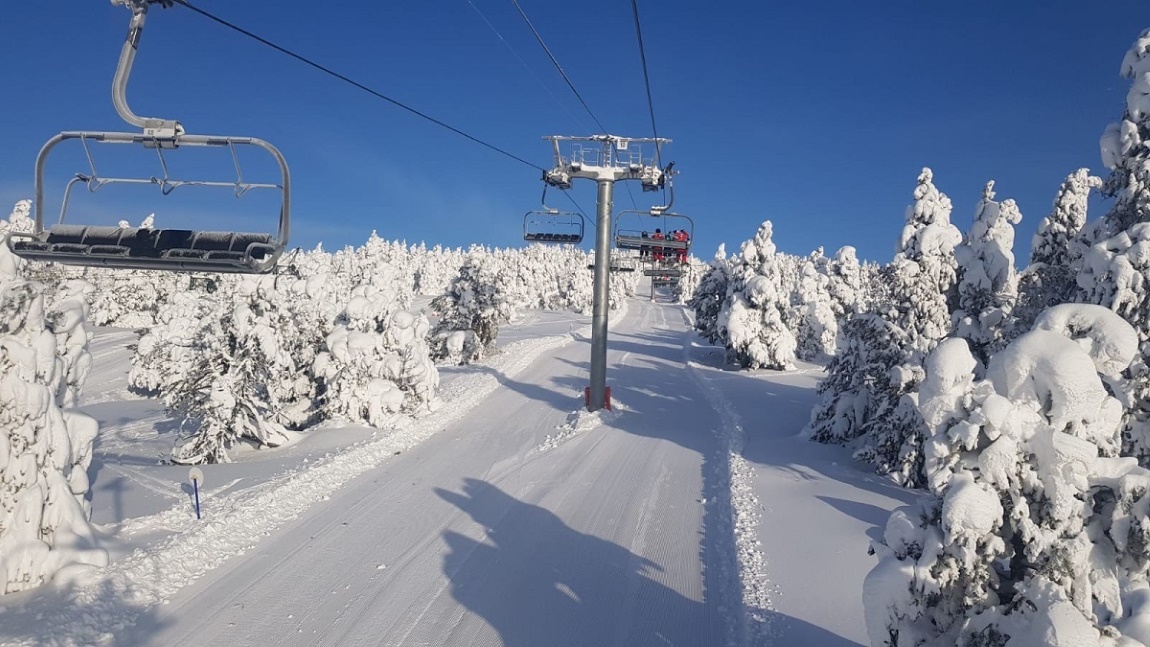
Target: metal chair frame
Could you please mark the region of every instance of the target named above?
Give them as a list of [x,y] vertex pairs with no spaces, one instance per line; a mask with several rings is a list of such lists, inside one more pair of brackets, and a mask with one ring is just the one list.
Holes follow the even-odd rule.
[[547,186],[545,182],[541,201],[544,208],[530,211],[524,215],[523,228],[523,240],[531,242],[559,244],[577,244],[583,241],[585,230],[585,219],[583,215],[577,212],[564,211],[546,206],[545,201]]
[[[113,83],[113,104],[127,124],[141,128],[142,132],[65,131],[53,137],[40,149],[35,166],[34,232],[13,232],[6,241],[11,252],[25,259],[73,265],[119,268],[230,273],[271,273],[287,245],[290,233],[290,173],[285,159],[278,149],[260,138],[186,134],[179,121],[136,116],[127,105],[126,88],[150,3],[170,7],[173,0],[112,0],[132,10],[129,33],[123,45]],[[72,188],[81,181],[91,193],[109,184],[153,184],[166,196],[183,186],[230,187],[238,199],[251,189],[277,189],[282,193],[278,227],[274,234],[245,232],[183,230],[67,224],[66,219]],[[89,174],[76,174],[66,185],[57,224],[46,225],[44,203],[46,158],[57,145],[68,140],[79,140],[88,160]],[[229,148],[237,174],[234,182],[175,179],[170,175],[164,151],[185,147]],[[89,142],[139,145],[156,150],[161,174],[147,178],[101,177],[97,171]],[[236,146],[252,146],[263,149],[274,158],[282,174],[279,184],[245,182]]]

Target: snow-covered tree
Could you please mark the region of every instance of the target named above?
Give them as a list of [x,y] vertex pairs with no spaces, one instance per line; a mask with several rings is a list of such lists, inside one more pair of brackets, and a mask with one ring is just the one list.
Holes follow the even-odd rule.
[[1017,275],[1014,265],[1013,245],[1014,241],[1014,225],[1021,221],[1021,215],[1014,201],[1009,199],[1001,203],[994,201],[993,180],[985,185],[982,198],[978,204],[971,229],[963,243],[956,248],[956,258],[959,265],[961,278],[958,285],[958,308],[953,314],[955,334],[967,340],[976,358],[983,364],[1000,347],[1010,320],[1011,312],[1017,299]]
[[863,585],[871,645],[1072,645],[1076,647],[1131,646],[1149,641],[1150,509],[1150,471],[1138,467],[1133,459],[1115,457],[1120,443],[1122,407],[1106,388],[1136,356],[1138,341],[1132,328],[1108,309],[1090,305],[1067,304],[1048,309],[1028,332],[991,358],[984,380],[975,379],[977,364],[964,339],[949,339],[938,346],[926,361],[926,377],[918,393],[919,409],[929,430],[924,467],[930,498],[892,513],[881,539],[871,543],[880,560]]
[[324,350],[316,357],[313,370],[322,382],[322,404],[326,418],[362,422],[378,428],[390,426],[402,415],[432,408],[438,381],[438,371],[430,358],[426,342],[429,325],[426,317],[403,310],[393,288],[395,281],[383,273],[373,282],[356,287],[340,321],[325,340]]
[[810,438],[818,442],[842,444],[867,434],[868,430],[891,413],[903,389],[898,371],[891,371],[904,359],[905,332],[877,314],[863,313],[848,317],[840,328],[838,351],[828,366],[828,375],[818,386],[819,401],[812,411],[810,420],[803,432]]
[[728,359],[745,368],[789,369],[794,366],[796,343],[795,336],[785,323],[790,304],[790,294],[783,282],[783,263],[777,258],[775,245],[772,240],[773,225],[769,220],[763,222],[753,239],[743,243],[740,254],[732,264],[726,299],[718,316],[717,329],[727,349]]
[[1077,288],[1076,277],[1084,250],[1082,233],[1087,220],[1088,200],[1091,192],[1101,186],[1103,180],[1090,174],[1088,169],[1080,168],[1064,180],[1055,198],[1052,211],[1040,224],[1032,240],[1030,263],[1019,277],[1019,300],[1014,312],[1013,336],[1027,332],[1043,309],[1051,306],[1076,301]]
[[1078,275],[1079,300],[1104,306],[1119,314],[1134,327],[1141,343],[1140,355],[1127,371],[1129,390],[1123,398],[1126,454],[1139,457],[1144,465],[1150,464],[1150,317],[1150,145],[1150,28],[1142,33],[1123,60],[1121,74],[1133,80],[1121,123],[1107,128],[1101,142],[1103,160],[1112,173],[1103,186],[1102,194],[1116,198],[1112,208],[1101,220],[1088,226],[1084,238],[1090,247],[1083,254],[1081,270]]
[[895,307],[900,311],[897,324],[907,332],[910,344],[919,359],[951,331],[951,313],[957,303],[957,263],[954,250],[962,241],[962,234],[950,223],[951,200],[934,186],[932,169],[923,168],[914,193],[915,202],[907,208],[906,219],[893,263]]
[[512,313],[512,306],[500,289],[499,269],[490,257],[473,251],[460,268],[458,276],[452,280],[447,292],[432,301],[431,308],[439,313],[440,319],[430,334],[430,345],[433,359],[463,364],[479,360],[493,348],[500,324],[508,322]]
[[870,311],[873,305],[870,301],[870,291],[867,284],[869,280],[868,271],[858,260],[856,249],[851,246],[844,246],[838,250],[827,268],[830,279],[828,287],[838,319],[842,319],[850,314]]
[[724,244],[720,244],[709,266],[692,295],[687,305],[693,309],[695,316],[694,328],[705,339],[711,343],[721,343],[721,338],[718,328],[718,321],[727,292],[730,275],[730,261],[728,260]]
[[843,442],[857,436],[855,457],[873,464],[880,473],[889,474],[904,485],[915,486],[921,483],[922,445],[926,430],[912,394],[922,379],[922,359],[950,330],[951,307],[956,297],[957,265],[954,248],[961,242],[961,233],[950,223],[951,201],[934,186],[932,172],[926,167],[919,176],[913,203],[906,211],[906,221],[894,260],[875,282],[891,286],[874,314],[889,323],[889,328],[867,319],[844,326],[839,343],[839,356],[831,365],[807,431],[811,438],[822,442]]
[[[286,429],[301,428],[314,420],[315,385],[308,372],[322,339],[301,315],[319,294],[307,294],[307,282],[286,277],[284,286],[277,286],[277,276],[239,276],[215,299],[185,304],[180,314],[166,326],[155,328],[141,339],[130,380],[137,388],[158,389],[166,406],[181,415],[193,428],[173,452],[172,459],[179,463],[227,462],[229,448],[241,441],[250,441],[262,446],[275,446],[286,440]],[[190,331],[178,329],[181,324],[190,324]],[[324,289],[313,282],[313,290]]]
[[678,282],[674,286],[673,293],[678,303],[688,305],[698,289],[704,278],[711,268],[709,264],[703,262],[694,256],[690,256],[687,262],[682,267],[682,274]]
[[1125,56],[1121,66],[1121,75],[1132,80],[1126,103],[1126,108],[1121,122],[1108,126],[1101,139],[1100,145],[1104,165],[1113,172],[1102,188],[1103,194],[1115,198],[1116,202],[1105,220],[1111,236],[1136,224],[1150,220],[1150,29],[1145,29]]
[[839,326],[838,321],[844,312],[832,293],[831,261],[824,254],[821,247],[800,262],[791,294],[792,318],[796,341],[796,355],[800,360],[815,361],[833,356],[836,351],[836,340]]
[[47,581],[64,568],[75,565],[106,565],[107,553],[96,546],[90,519],[88,468],[98,427],[95,420],[67,407],[74,406],[90,366],[85,320],[87,305],[79,298],[65,298],[50,307],[45,306],[44,285],[16,278],[17,259],[7,249],[4,235],[0,235],[0,594],[33,588]]

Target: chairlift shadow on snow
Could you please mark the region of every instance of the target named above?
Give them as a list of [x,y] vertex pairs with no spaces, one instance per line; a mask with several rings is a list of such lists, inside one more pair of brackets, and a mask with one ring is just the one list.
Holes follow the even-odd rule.
[[466,478],[459,493],[436,488],[437,495],[458,507],[487,530],[484,542],[448,530],[441,535],[449,550],[444,559],[443,570],[451,582],[451,595],[463,606],[482,617],[498,633],[504,647],[523,647],[575,645],[608,645],[717,644],[723,628],[713,607],[690,599],[657,581],[661,566],[614,543],[575,530],[547,509],[519,501],[488,482]]
[[[441,534],[449,552],[444,556],[443,571],[451,583],[451,594],[457,602],[486,621],[497,632],[504,647],[587,645],[725,644],[728,625],[723,620],[733,611],[720,609],[722,603],[707,585],[702,601],[694,600],[659,582],[661,566],[617,544],[573,529],[549,510],[517,500],[494,485],[478,479],[465,479],[460,493],[437,488],[437,495],[461,509],[487,531],[483,542],[450,530]],[[797,643],[833,647],[861,647],[856,643],[808,622],[772,610],[754,610],[768,635],[785,632],[785,636],[803,639]],[[712,572],[707,579],[720,576]]]
[[883,508],[868,503],[829,496],[816,495],[815,498],[824,502],[843,513],[868,524],[867,537],[873,540],[878,540],[882,539],[884,531],[890,512]]
[[837,634],[827,629],[798,618],[767,609],[753,609],[751,614],[764,619],[765,633],[769,636],[767,644],[805,645],[821,647],[865,647],[864,645]]

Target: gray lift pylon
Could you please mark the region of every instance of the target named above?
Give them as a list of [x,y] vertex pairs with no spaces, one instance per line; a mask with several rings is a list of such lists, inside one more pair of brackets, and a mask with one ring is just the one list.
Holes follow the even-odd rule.
[[[128,34],[122,48],[112,85],[113,104],[121,118],[141,132],[61,132],[44,145],[36,158],[34,200],[35,229],[32,233],[15,232],[7,237],[7,246],[16,255],[29,260],[84,266],[228,273],[271,273],[287,245],[290,227],[290,175],[286,161],[279,150],[266,141],[257,138],[186,134],[178,120],[137,116],[128,105],[125,92],[150,4],[172,7],[174,0],[112,0],[113,4],[127,7],[132,13]],[[156,184],[164,197],[182,186],[211,186],[231,188],[238,199],[250,189],[270,189],[282,192],[278,227],[275,233],[142,228],[65,223],[71,188],[80,181],[92,192],[108,184]],[[89,174],[76,173],[66,186],[58,224],[46,225],[44,213],[44,170],[47,157],[55,146],[65,140],[79,140],[89,161]],[[164,152],[184,146],[229,149],[237,173],[235,182],[178,179],[170,177]],[[96,171],[89,143],[133,144],[156,150],[161,173],[151,177],[101,177]],[[268,152],[277,162],[281,175],[280,184],[245,182],[236,152],[236,146],[255,146]]]
[[[657,191],[664,188],[666,173],[657,163],[661,146],[672,141],[664,138],[627,138],[604,134],[587,137],[546,136],[553,144],[556,165],[544,175],[544,179],[550,185],[564,190],[571,188],[574,179],[591,179],[597,182],[597,224],[595,253],[590,384],[587,399],[587,410],[595,412],[609,405],[606,375],[611,235],[611,221],[614,181],[639,180],[644,191]],[[567,155],[563,155],[560,142],[568,142],[571,147]],[[654,151],[648,158],[643,155],[644,144]]]

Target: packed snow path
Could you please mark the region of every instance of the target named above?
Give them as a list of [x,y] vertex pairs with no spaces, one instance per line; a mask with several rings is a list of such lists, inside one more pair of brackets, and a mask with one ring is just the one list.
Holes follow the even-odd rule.
[[[187,468],[148,465],[133,457],[149,433],[165,424],[154,402],[116,400],[112,366],[88,403],[107,427],[101,434],[94,514],[127,541],[109,568],[59,590],[0,598],[0,645],[61,644],[168,645],[792,645],[854,646],[866,642],[859,591],[873,560],[866,556],[866,539],[884,523],[887,511],[910,495],[867,473],[840,448],[817,445],[796,436],[809,414],[819,369],[809,364],[789,372],[743,372],[722,366],[722,350],[702,345],[690,330],[684,308],[635,299],[624,316],[613,316],[609,360],[616,412],[580,413],[590,340],[563,334],[570,324],[512,327],[500,338],[506,352],[445,380],[446,409],[402,432],[387,434],[267,478],[270,464],[292,466],[293,450],[277,450],[271,462],[210,466],[205,521],[195,521],[178,485]],[[102,333],[95,346],[123,346],[131,334]],[[313,431],[320,446],[351,429]],[[107,492],[128,498],[127,517]]]
[[715,415],[682,365],[689,338],[680,310],[634,300],[627,315],[612,328],[610,362],[618,413],[597,417],[577,413],[587,370],[588,343],[571,343],[544,357],[516,375],[499,377],[502,386],[457,423],[350,483],[337,494],[243,556],[206,575],[133,630],[129,642],[150,645],[503,645],[510,647],[549,645],[718,645],[742,643],[738,571],[729,522],[719,518],[724,486],[708,463],[724,451],[714,430]]

